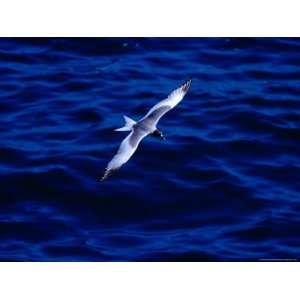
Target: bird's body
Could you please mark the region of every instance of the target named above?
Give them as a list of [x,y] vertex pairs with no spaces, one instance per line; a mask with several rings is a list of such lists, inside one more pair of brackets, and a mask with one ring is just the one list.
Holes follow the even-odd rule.
[[161,132],[156,127],[158,122],[163,115],[177,105],[183,98],[187,92],[191,83],[191,79],[184,84],[175,90],[165,99],[161,101],[151,108],[149,112],[140,120],[136,122],[129,118],[124,115],[125,122],[125,126],[114,131],[131,131],[129,135],[123,140],[119,148],[117,153],[109,163],[103,175],[102,180],[106,179],[110,174],[112,172],[118,169],[129,160],[132,155],[133,155],[142,139],[148,135],[155,135],[164,138]]

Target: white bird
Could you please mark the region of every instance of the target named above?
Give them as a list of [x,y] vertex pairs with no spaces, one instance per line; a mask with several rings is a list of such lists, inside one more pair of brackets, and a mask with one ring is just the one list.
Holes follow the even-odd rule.
[[156,136],[165,139],[161,131],[158,130],[156,126],[161,117],[166,113],[177,105],[183,98],[187,92],[191,84],[191,80],[189,80],[183,84],[183,85],[176,89],[165,99],[161,101],[154,106],[150,110],[142,119],[137,122],[131,119],[124,115],[125,122],[125,126],[121,128],[115,129],[115,131],[130,131],[130,133],[122,142],[116,154],[108,164],[106,168],[103,176],[101,180],[105,179],[114,171],[118,169],[129,160],[132,155],[133,155],[142,139],[148,135]]

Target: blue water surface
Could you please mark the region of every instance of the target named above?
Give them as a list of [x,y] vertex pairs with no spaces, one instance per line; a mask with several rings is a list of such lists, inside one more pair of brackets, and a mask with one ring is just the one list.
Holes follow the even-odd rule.
[[[2,38],[0,44],[0,261],[231,261],[296,260],[300,257],[300,39],[274,38],[26,38],[10,39]],[[167,137],[166,142],[150,136],[145,139],[129,162],[110,178],[102,182],[97,181],[126,133],[112,131],[123,125],[123,113],[137,121],[156,103],[189,78],[193,79],[190,91],[179,105],[160,120],[159,127]]]

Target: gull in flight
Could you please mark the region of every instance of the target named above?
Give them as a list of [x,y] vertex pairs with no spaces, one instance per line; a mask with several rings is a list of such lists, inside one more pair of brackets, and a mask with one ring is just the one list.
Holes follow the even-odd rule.
[[136,150],[138,146],[142,139],[148,135],[159,137],[165,140],[165,138],[161,131],[156,128],[157,124],[161,117],[166,113],[177,105],[183,98],[187,92],[191,84],[191,80],[189,80],[183,84],[183,85],[176,89],[165,99],[161,101],[154,106],[150,110],[143,118],[136,122],[128,117],[124,115],[125,126],[121,128],[115,129],[115,131],[130,131],[130,133],[122,142],[116,154],[108,164],[106,168],[103,177],[100,179],[102,180],[106,179],[112,172],[118,169],[129,160]]

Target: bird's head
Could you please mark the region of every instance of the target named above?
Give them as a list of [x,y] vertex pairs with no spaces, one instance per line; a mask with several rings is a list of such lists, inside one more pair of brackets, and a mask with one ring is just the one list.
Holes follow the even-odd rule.
[[152,136],[161,138],[161,139],[165,140],[166,139],[162,132],[160,130],[156,129],[156,130],[152,132]]

